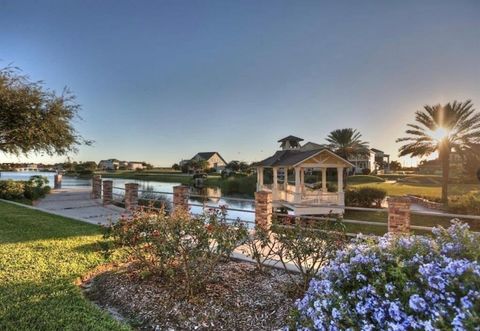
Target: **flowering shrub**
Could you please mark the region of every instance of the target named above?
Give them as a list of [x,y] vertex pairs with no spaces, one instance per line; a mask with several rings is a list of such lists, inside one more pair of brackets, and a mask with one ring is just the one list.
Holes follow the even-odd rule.
[[112,226],[110,234],[116,244],[125,248],[133,260],[140,262],[140,266],[152,273],[159,274],[167,281],[178,283],[185,292],[185,295],[192,297],[204,288],[204,284],[210,279],[214,269],[225,257],[229,257],[232,251],[244,241],[247,235],[246,227],[239,223],[231,225],[226,224],[225,212],[221,210],[212,210],[200,216],[192,216],[186,211],[181,210],[169,215],[163,210],[158,212],[146,209],[135,212],[132,216],[123,218],[116,224]]
[[382,237],[359,237],[348,247],[338,252],[336,258],[321,270],[319,277],[311,281],[310,286],[305,296],[297,302],[295,314],[295,328],[307,330],[433,330],[442,329],[465,330],[476,330],[480,324],[480,249],[478,245],[479,236],[471,232],[466,224],[454,221],[448,229],[440,227],[432,229],[433,237],[419,236],[401,236],[388,234]]

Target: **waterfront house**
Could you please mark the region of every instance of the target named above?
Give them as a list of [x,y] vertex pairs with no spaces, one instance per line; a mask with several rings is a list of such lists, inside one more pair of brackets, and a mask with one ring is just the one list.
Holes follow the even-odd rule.
[[194,157],[192,157],[191,161],[200,161],[198,160],[206,161],[208,164],[208,168],[211,169],[215,169],[216,172],[220,172],[225,169],[227,163],[223,157],[217,152],[199,152],[201,153],[197,153]]
[[98,165],[98,168],[102,170],[115,170],[119,169],[120,165],[120,161],[116,159],[109,159],[105,160],[101,160]]
[[[312,149],[302,150],[300,143],[303,139],[291,136],[278,140],[281,144],[281,149],[271,156],[256,164],[257,174],[257,191],[271,190],[274,208],[287,208],[296,215],[315,214],[327,214],[331,212],[337,214],[343,214],[345,205],[343,182],[344,169],[349,169],[355,165],[325,147],[321,146]],[[305,174],[307,170],[321,171],[321,185],[317,188],[305,184]],[[335,192],[329,192],[327,186],[327,171],[335,174],[337,180]],[[272,184],[264,183],[265,175],[267,169],[272,172]],[[290,184],[288,176],[289,172],[293,172],[294,181]],[[282,180],[278,175],[280,170],[284,175]]]
[[127,165],[127,169],[132,170],[142,170],[144,168],[144,164],[143,162],[133,161],[129,161]]

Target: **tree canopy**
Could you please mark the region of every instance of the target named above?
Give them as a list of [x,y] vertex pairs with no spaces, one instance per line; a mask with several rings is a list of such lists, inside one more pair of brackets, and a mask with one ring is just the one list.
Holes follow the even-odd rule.
[[61,95],[57,95],[54,91],[47,89],[41,81],[34,82],[30,80],[28,76],[21,74],[19,68],[7,67],[0,70],[0,151],[9,154],[45,153],[49,155],[64,155],[70,152],[75,152],[80,144],[91,144],[91,142],[84,139],[76,130],[73,125],[73,121],[77,118],[80,107],[75,101],[75,97],[68,89],[64,89]]
[[369,147],[368,143],[362,140],[362,134],[355,129],[349,128],[345,128],[343,129],[338,129],[333,131],[328,135],[326,139],[329,144],[329,147],[342,157],[346,159],[352,156],[361,155],[369,155]]

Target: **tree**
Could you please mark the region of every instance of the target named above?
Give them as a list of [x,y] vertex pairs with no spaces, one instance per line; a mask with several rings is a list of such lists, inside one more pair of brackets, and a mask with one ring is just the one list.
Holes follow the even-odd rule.
[[[333,131],[328,135],[326,139],[329,144],[330,149],[347,160],[352,157],[357,156],[365,156],[370,154],[368,143],[363,141],[361,133],[355,129],[349,128],[345,128],[343,129],[338,129]],[[345,186],[347,183],[347,173],[346,168],[344,172],[345,174]]]
[[17,155],[31,152],[63,155],[76,150],[80,144],[92,144],[80,136],[73,126],[73,120],[78,117],[77,113],[80,107],[75,101],[75,97],[66,88],[61,95],[57,95],[52,91],[45,88],[42,82],[31,82],[29,76],[21,75],[19,68],[7,67],[0,70],[0,152]]
[[236,172],[240,170],[240,162],[235,160],[231,161],[226,165],[226,168]]
[[480,113],[476,112],[470,99],[465,102],[458,102],[448,103],[443,106],[439,104],[434,106],[425,105],[423,110],[420,110],[415,113],[416,124],[406,124],[410,128],[406,130],[407,137],[397,139],[397,142],[406,142],[399,150],[399,156],[409,155],[413,157],[423,157],[438,152],[442,170],[442,202],[448,204],[448,186],[449,176],[450,154],[453,149],[463,155],[469,155],[476,144],[480,143]]
[[394,171],[398,171],[402,169],[402,166],[400,162],[394,160],[390,162],[389,166],[390,170]]

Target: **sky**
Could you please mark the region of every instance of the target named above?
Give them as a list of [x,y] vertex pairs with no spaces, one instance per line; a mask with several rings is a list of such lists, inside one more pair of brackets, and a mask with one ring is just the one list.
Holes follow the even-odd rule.
[[[394,141],[403,135],[407,123],[414,120],[414,112],[426,105],[471,99],[480,110],[480,1],[308,1],[256,0],[90,1],[36,1],[0,0],[0,68],[12,63],[35,80],[43,80],[46,87],[61,92],[66,85],[73,91],[82,108],[75,126],[84,137],[96,141],[93,147],[84,146],[72,159],[82,161],[111,158],[144,161],[160,166],[167,166],[200,152],[217,151],[227,160],[257,161],[269,156],[278,148],[277,140],[291,134],[320,144],[333,129],[351,127],[357,129],[371,146],[391,154],[392,159],[397,159],[399,145]],[[67,158],[38,155],[20,157],[0,154],[0,162],[61,162]],[[403,159],[407,166],[416,160]]]

